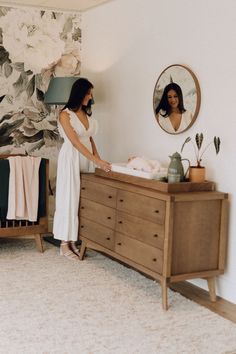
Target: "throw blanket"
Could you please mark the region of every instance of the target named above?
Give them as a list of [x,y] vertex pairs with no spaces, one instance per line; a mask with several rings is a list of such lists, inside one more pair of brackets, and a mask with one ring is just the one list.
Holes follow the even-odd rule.
[[138,170],[147,172],[151,172],[156,173],[160,171],[161,166],[158,160],[151,160],[144,157],[130,157],[128,160],[127,167]]
[[14,157],[9,157],[10,170],[9,185],[8,204],[8,208],[7,219],[24,220],[37,221],[38,210],[39,188],[39,166],[41,161],[41,157],[21,156],[16,156]]

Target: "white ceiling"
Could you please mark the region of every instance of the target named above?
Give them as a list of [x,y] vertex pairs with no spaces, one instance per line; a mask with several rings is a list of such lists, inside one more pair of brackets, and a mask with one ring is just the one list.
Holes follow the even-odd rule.
[[0,6],[30,6],[37,7],[45,9],[50,9],[68,11],[85,11],[94,7],[113,0],[8,0],[6,1],[0,1]]

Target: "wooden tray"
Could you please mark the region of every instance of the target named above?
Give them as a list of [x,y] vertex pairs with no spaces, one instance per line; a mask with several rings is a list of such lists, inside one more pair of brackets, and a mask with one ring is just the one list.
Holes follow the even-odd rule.
[[164,182],[157,180],[133,176],[121,173],[112,171],[108,172],[103,171],[102,169],[96,168],[95,171],[95,175],[106,178],[128,183],[135,185],[144,187],[152,189],[163,192],[172,193],[193,192],[200,191],[215,191],[215,183],[211,181],[206,181],[199,183],[186,182],[176,183],[170,183]]

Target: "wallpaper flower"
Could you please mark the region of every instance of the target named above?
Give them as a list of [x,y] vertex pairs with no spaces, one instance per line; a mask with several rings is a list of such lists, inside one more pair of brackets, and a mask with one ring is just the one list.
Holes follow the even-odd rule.
[[41,16],[41,12],[30,9],[22,11],[21,9],[12,9],[1,19],[1,24],[3,35],[3,46],[9,54],[9,57],[12,62],[24,62],[24,70],[31,70],[36,73],[40,73],[41,69],[45,67],[55,60],[59,59],[64,50],[65,42],[60,38],[63,28],[63,22],[59,19],[53,18],[50,13],[46,12]]
[[12,152],[19,147],[28,152],[48,157],[52,156],[52,148],[57,148],[60,141],[57,129],[56,117],[57,113],[54,107],[44,104],[44,95],[52,76],[77,76],[80,72],[81,31],[80,26],[81,21],[80,14],[71,14],[31,9],[18,9],[6,7],[0,7],[0,151],[7,153]]

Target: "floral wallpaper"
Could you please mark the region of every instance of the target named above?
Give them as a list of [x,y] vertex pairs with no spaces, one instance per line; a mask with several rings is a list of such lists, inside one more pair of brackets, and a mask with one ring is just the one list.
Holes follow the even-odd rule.
[[80,72],[80,50],[81,43],[80,14],[59,13],[50,11],[43,11],[32,9],[24,9],[4,7],[0,7],[0,152],[8,153],[20,148],[30,154],[44,155],[46,157],[50,157],[52,149],[58,146],[59,140],[57,128],[55,107],[44,104],[44,95],[52,76],[77,76]]
[[[55,76],[76,76],[80,75],[81,29],[81,15],[49,11],[42,11],[30,8],[26,9],[20,8],[0,7],[0,153],[27,153],[34,156],[40,156],[50,159],[50,189],[55,192],[56,168],[57,156],[61,141],[58,134],[57,125],[57,112],[56,107],[44,104],[44,96],[51,78]],[[50,217],[52,217],[54,209],[54,195],[50,199]]]

